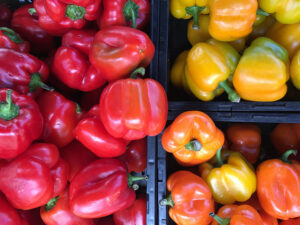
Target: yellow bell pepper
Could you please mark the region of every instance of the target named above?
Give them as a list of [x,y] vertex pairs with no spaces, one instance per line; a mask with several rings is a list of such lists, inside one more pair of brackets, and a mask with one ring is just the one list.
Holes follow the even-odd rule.
[[300,90],[300,50],[298,50],[294,56],[292,60],[290,69],[291,77],[292,82],[295,87]]
[[187,38],[191,45],[194,45],[200,42],[203,42],[211,38],[209,33],[208,30],[209,19],[209,15],[199,15],[198,19],[199,29],[194,29],[193,24],[193,20],[190,20],[188,24],[187,33]]
[[212,192],[213,197],[216,202],[223,204],[231,204],[237,201],[239,202],[243,202],[247,201],[256,190],[256,177],[254,169],[239,152],[232,152],[229,157],[227,164],[223,164],[221,157],[221,149],[219,149],[217,153],[217,160],[219,164],[219,167],[213,168],[212,164],[206,163],[200,165],[199,168],[202,177],[206,182],[209,186]]

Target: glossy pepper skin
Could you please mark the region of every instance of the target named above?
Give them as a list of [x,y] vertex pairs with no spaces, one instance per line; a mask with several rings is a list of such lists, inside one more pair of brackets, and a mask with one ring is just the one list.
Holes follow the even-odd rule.
[[282,160],[278,159],[273,159],[265,161],[259,165],[256,172],[257,176],[257,192],[260,204],[265,211],[272,216],[276,218],[286,220],[291,218],[295,218],[300,216],[300,192],[299,194],[300,186],[300,165],[297,161],[293,160],[289,161],[287,159],[291,153],[295,154],[294,150],[290,150],[283,154]]
[[124,210],[114,213],[113,216],[114,224],[117,225],[126,225],[130,224],[135,225],[145,225],[147,224],[146,220],[147,210],[147,201],[146,196],[142,196],[137,198],[133,204],[128,208]]
[[212,219],[209,215],[210,212],[214,211],[214,202],[209,188],[202,178],[188,171],[177,171],[170,176],[167,181],[167,188],[171,193],[168,198],[160,201],[160,205],[170,205],[169,215],[174,222],[179,225],[207,225],[211,223]]
[[45,63],[34,56],[26,53],[23,53],[12,50],[13,49],[0,48],[0,62],[1,66],[0,71],[0,88],[9,88],[13,89],[17,91],[21,94],[27,94],[34,97],[40,93],[42,88],[49,90],[54,90],[43,83],[48,77],[49,73],[49,69]]
[[179,115],[173,122],[163,133],[162,138],[162,145],[164,149],[168,152],[172,153],[177,161],[181,164],[187,166],[191,166],[199,164],[209,160],[214,156],[219,148],[221,148],[224,143],[224,135],[221,130],[218,129],[210,117],[204,113],[199,111],[188,111]]
[[54,38],[43,29],[40,26],[38,22],[38,16],[36,13],[32,15],[29,13],[29,9],[34,7],[33,6],[32,4],[28,4],[18,8],[15,12],[14,10],[13,16],[11,22],[11,27],[17,32],[26,40],[30,42],[31,51],[38,54],[46,54],[52,50],[55,46]]
[[146,26],[150,19],[150,8],[151,8],[149,0],[103,0],[103,10],[100,17],[98,22],[101,30],[106,27],[118,25],[119,26],[131,26],[134,28],[142,29]]
[[293,84],[299,91],[300,87],[300,48],[295,54],[293,58],[292,59],[290,68],[291,78]]
[[96,32],[95,30],[72,30],[64,35],[62,40],[62,44],[60,48],[56,51],[53,62],[52,66],[52,70],[58,79],[71,88],[83,91],[91,91],[96,89],[105,84],[106,82],[102,76],[101,72],[96,70],[95,66],[92,66],[88,59],[89,52],[93,43]]
[[228,149],[239,152],[246,158],[246,160],[252,164],[254,164],[257,160],[259,156],[260,152],[261,138],[261,132],[259,127],[253,124],[246,124],[242,123],[238,124],[239,123],[231,125],[227,130],[226,133],[227,138],[231,144],[229,148]]
[[299,14],[300,9],[300,5],[299,1],[295,0],[282,1],[270,0],[258,0],[259,4],[259,7],[268,13],[272,13],[279,22],[285,24],[292,24],[299,23],[300,21],[300,12]]
[[11,10],[4,4],[0,3],[0,26],[9,26],[12,15]]
[[59,93],[55,91],[51,92],[44,92],[37,98],[37,102],[39,106],[41,112],[44,118],[44,124],[43,133],[40,138],[42,140],[46,142],[52,143],[59,147],[63,147],[67,145],[73,141],[74,137],[74,130],[82,114],[75,103],[67,99]]
[[219,167],[214,168],[212,164],[206,163],[200,165],[199,168],[202,178],[206,181],[212,192],[215,201],[222,204],[231,204],[237,201],[242,202],[247,201],[256,190],[256,179],[255,172],[253,168],[245,159],[240,153],[236,152],[231,153],[226,164],[223,164],[221,157],[221,148],[217,153],[217,166]]
[[146,136],[157,136],[163,129],[167,120],[168,106],[166,92],[160,83],[152,79],[137,79],[129,78],[116,81],[109,84],[103,91],[100,100],[100,117],[103,124],[108,133],[114,137],[118,138],[122,138],[126,140],[135,140],[143,138]]
[[2,193],[0,196],[0,216],[1,224],[4,225],[24,225],[18,213],[14,207],[9,203],[3,195]]
[[9,28],[5,27],[0,27],[0,46],[1,48],[5,48],[12,49],[16,51],[27,53],[29,52],[30,48],[29,42],[25,41],[13,30]]
[[5,159],[10,159],[16,157],[27,149],[33,141],[37,139],[41,135],[43,127],[43,118],[38,106],[33,99],[25,95],[21,95],[15,91],[8,89],[0,89],[0,146],[0,158]]
[[228,0],[209,0],[208,4],[210,11],[210,15],[209,32],[212,37],[220,41],[232,41],[246,36],[251,33],[253,24],[254,24],[256,17],[256,12],[258,8],[257,0],[238,0],[234,1]]
[[300,218],[296,219],[290,219],[286,221],[282,221],[282,222],[278,224],[281,225],[296,225],[300,224]]
[[248,205],[239,205],[241,206],[235,205],[226,205],[222,207],[218,210],[218,214],[216,216],[213,212],[210,216],[214,216],[214,220],[211,225],[220,225],[218,224],[225,225],[263,225],[262,219],[261,218],[258,212],[252,207]]
[[75,216],[71,211],[69,205],[68,196],[69,196],[68,192],[68,188],[67,188],[57,197],[59,198],[54,198],[49,201],[45,206],[41,207],[40,212],[41,217],[45,224],[48,225],[94,225],[93,220],[90,219],[86,219]]
[[[237,67],[233,76],[233,85],[237,92],[244,100],[253,101],[262,101],[269,102],[276,101],[284,97],[287,91],[287,87],[286,83],[289,78],[289,63],[288,52],[280,45],[268,38],[261,37],[254,40],[251,44],[245,51],[239,62]],[[268,71],[267,75],[265,71]]]
[[143,32],[130,27],[120,26],[112,26],[101,30],[96,34],[90,53],[90,61],[92,65],[100,71],[106,81],[114,81],[122,78],[127,77],[133,72],[136,67],[147,67],[150,63],[154,55],[155,48],[151,40],[146,33]]
[[125,153],[127,145],[127,141],[120,138],[116,138],[112,136],[105,130],[104,126],[99,117],[100,112],[99,105],[95,105],[84,117],[77,125],[74,131],[75,135],[75,138],[96,155],[102,158],[110,158],[117,157]]
[[[67,177],[68,171],[67,166],[61,166],[62,160],[59,156],[59,152],[56,146],[52,144],[40,143],[35,143],[27,151],[13,160],[3,165],[0,170],[1,179],[0,189],[15,208],[25,210],[32,209],[44,205],[52,198],[62,192],[67,184]],[[57,172],[58,167],[62,168]],[[19,188],[21,185],[22,189]]]
[[132,205],[136,197],[134,190],[131,188],[132,184],[132,179],[131,175],[127,174],[127,168],[122,162],[116,159],[100,159],[93,162],[80,171],[70,183],[69,194],[69,200],[71,211],[76,215],[83,218],[97,218],[107,216],[118,211],[123,210]]

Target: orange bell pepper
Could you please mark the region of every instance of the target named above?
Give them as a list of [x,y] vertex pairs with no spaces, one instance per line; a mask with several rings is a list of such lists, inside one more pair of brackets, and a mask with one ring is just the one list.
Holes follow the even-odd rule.
[[207,225],[211,223],[212,219],[209,215],[210,212],[214,211],[214,202],[209,188],[203,179],[189,171],[177,171],[170,176],[167,181],[167,188],[171,193],[169,197],[160,201],[161,206],[167,205],[171,206],[169,210],[169,214],[173,221],[178,225]]
[[291,79],[294,86],[299,90],[300,90],[300,49],[298,49],[298,50],[294,55],[291,62],[290,72],[291,74]]
[[219,148],[221,148],[224,142],[224,135],[221,130],[216,127],[212,119],[206,114],[202,112],[198,111],[188,111],[179,115],[167,129],[163,132],[162,139],[162,145],[165,150],[173,154],[178,163],[182,164],[180,165],[191,166],[196,165],[209,160],[214,156]]
[[227,138],[231,144],[229,148],[231,150],[239,152],[247,159],[247,161],[253,164],[256,162],[260,154],[261,136],[260,128],[257,126],[253,124],[245,124],[239,123],[241,124],[236,124],[232,125],[227,129],[226,134]]
[[300,218],[296,218],[298,219],[292,219],[285,221],[282,222],[278,225],[299,225],[300,223]]
[[265,161],[259,165],[256,172],[257,176],[257,192],[259,201],[262,207],[267,213],[276,218],[286,220],[292,218],[300,217],[300,163],[294,160],[288,161],[287,159],[290,154],[294,154],[296,150],[290,150],[283,154],[282,160],[278,159],[273,159]]
[[206,41],[211,38],[211,37],[208,31],[209,19],[209,15],[199,15],[198,18],[199,29],[195,29],[193,26],[193,20],[190,20],[188,24],[187,33],[187,37],[190,44],[193,45],[197,44],[197,43]]

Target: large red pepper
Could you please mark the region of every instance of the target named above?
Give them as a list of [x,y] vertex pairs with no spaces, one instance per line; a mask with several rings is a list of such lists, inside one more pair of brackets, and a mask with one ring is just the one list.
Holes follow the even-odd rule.
[[133,181],[144,179],[146,177],[133,177],[127,173],[127,168],[122,162],[116,159],[100,159],[93,162],[87,166],[77,174],[70,184],[70,197],[70,207],[73,213],[78,216],[84,218],[95,218],[107,216],[118,211],[126,209],[133,204],[136,196],[134,190],[131,188]]
[[25,41],[13,30],[9,28],[5,27],[0,27],[0,47],[3,48],[13,49],[14,50],[26,53],[29,52],[30,48],[29,42]]
[[144,32],[129,27],[121,26],[111,26],[99,31],[96,35],[90,52],[90,61],[94,67],[98,69],[106,80],[111,81],[117,80],[125,77],[130,75],[130,73],[134,71],[136,67],[140,66],[145,67],[149,65],[152,60],[154,53],[155,48],[150,38]]
[[42,28],[40,26],[38,22],[38,15],[36,14],[31,15],[28,10],[34,6],[32,4],[28,4],[18,8],[15,12],[14,10],[13,16],[11,22],[11,27],[17,32],[21,35],[21,37],[30,42],[31,50],[33,52],[39,54],[46,54],[52,50],[55,46],[54,38],[49,34]]
[[168,106],[166,93],[163,87],[156,81],[152,79],[141,79],[127,78],[129,79],[124,79],[111,83],[103,90],[100,101],[100,116],[103,124],[107,131],[113,136],[119,138],[123,138],[127,140],[135,140],[143,138],[147,135],[152,136],[158,135],[163,129],[167,120]]
[[296,219],[292,219],[285,221],[282,222],[278,225],[299,225],[300,223],[300,218]]
[[51,92],[45,92],[40,95],[37,100],[40,110],[45,120],[43,132],[41,139],[42,141],[53,143],[59,147],[63,147],[71,143],[74,138],[74,130],[81,116],[81,112],[78,106],[73,102],[67,99],[59,93],[55,91]]
[[22,94],[27,94],[32,96],[36,96],[40,92],[42,87],[47,90],[54,90],[42,82],[44,82],[47,79],[49,74],[49,70],[46,64],[42,61],[32,55],[15,51],[11,49],[0,48],[0,88],[10,88],[15,90]]
[[21,95],[15,91],[7,89],[0,89],[0,158],[8,159],[13,158],[25,151],[29,147],[31,143],[41,135],[43,128],[43,119],[42,115],[39,110],[38,106],[33,99],[25,95]]
[[74,131],[76,139],[80,142],[87,148],[99,157],[104,158],[110,158],[117,157],[125,153],[128,141],[120,138],[116,138],[110,135],[105,129],[99,117],[100,110],[98,104],[92,108],[84,118],[78,123]]
[[5,198],[1,193],[0,196],[0,217],[1,225],[24,225],[16,209],[14,209],[11,205]]
[[62,45],[57,51],[54,57],[52,68],[53,73],[64,83],[69,87],[83,91],[91,91],[96,89],[105,84],[105,81],[100,71],[90,64],[88,57],[96,32],[95,30],[72,30],[64,35],[62,41]]
[[0,4],[0,27],[3,26],[9,26],[12,15],[12,14],[9,8],[5,5],[1,3]]
[[99,18],[98,22],[101,29],[107,27],[116,25],[125,26],[131,26],[134,28],[142,29],[149,22],[150,16],[150,4],[149,0],[103,0],[103,10],[101,15]]
[[[25,210],[32,209],[44,205],[52,198],[62,192],[67,184],[67,177],[68,169],[59,157],[59,152],[56,146],[52,144],[40,143],[32,145],[27,151],[13,160],[3,165],[0,169],[0,189],[15,208]],[[57,166],[61,168],[59,173],[53,171],[57,170]]]

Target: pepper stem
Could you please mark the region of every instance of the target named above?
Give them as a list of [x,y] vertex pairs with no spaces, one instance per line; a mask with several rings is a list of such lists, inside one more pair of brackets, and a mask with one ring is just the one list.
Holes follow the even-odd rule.
[[212,212],[208,215],[212,217],[213,217],[214,220],[217,221],[218,224],[221,225],[228,225],[230,223],[230,219],[228,218],[224,218],[224,219]]
[[265,16],[269,16],[269,13],[265,12],[265,11],[259,8],[258,10],[257,8],[256,14],[259,15]]
[[232,102],[240,102],[240,97],[236,91],[230,87],[226,81],[223,81],[219,83],[219,87],[223,88],[226,93],[227,93],[228,97],[228,99]]
[[134,2],[132,0],[128,0],[124,6],[123,10],[123,14],[125,18],[126,21],[132,21],[132,27],[135,28],[137,27],[136,22],[136,18],[140,17],[139,16],[139,5],[138,5]]
[[6,102],[0,102],[0,119],[2,119],[8,121],[13,119],[19,115],[19,106],[15,104],[13,104],[12,99],[12,89],[11,91],[10,89],[6,91]]
[[296,156],[297,154],[297,150],[288,150],[282,155],[281,160],[286,163],[291,164],[291,163],[288,159],[291,154],[292,156],[292,154]]
[[75,102],[74,102],[76,106],[76,113],[78,114],[82,113],[82,110],[79,104]]
[[202,147],[201,143],[197,140],[193,140],[191,141],[187,144],[185,146],[186,149],[193,151],[199,151],[203,148]]
[[49,201],[45,206],[45,210],[48,211],[49,211],[54,208],[59,198],[59,196],[57,196],[53,198],[49,200]]
[[35,8],[29,8],[28,11],[30,15],[32,15],[38,12],[36,10]]
[[193,27],[195,29],[199,29],[198,16],[198,14],[206,8],[205,6],[200,7],[196,5],[195,5],[191,7],[186,7],[185,9],[187,14],[192,15],[193,17],[193,22],[194,20]]
[[48,91],[54,91],[54,88],[51,87],[47,85],[41,81],[42,77],[39,73],[36,72],[36,73],[31,74],[31,78],[30,82],[28,86],[29,88],[29,92],[35,92],[37,89],[42,88]]
[[144,67],[140,67],[136,69],[135,69],[130,76],[130,78],[135,79],[138,77],[135,75],[139,74],[143,76],[145,75],[145,68]]
[[148,176],[134,176],[129,173],[127,173],[128,175],[128,185],[129,187],[133,187],[135,189],[133,185],[135,184],[132,184],[136,181],[142,180],[146,180],[146,181],[148,180]]
[[217,163],[216,163],[218,167],[222,167],[220,166],[224,165],[222,158],[221,151],[222,151],[222,147],[218,149],[216,155],[216,159]]
[[9,39],[17,44],[23,43],[23,41],[17,33],[13,30],[9,28],[5,27],[0,27],[0,30],[3,31],[4,31],[4,33]]
[[171,194],[165,199],[163,199],[159,201],[160,206],[167,206],[174,207],[174,205],[175,205],[173,200]]
[[65,13],[66,17],[67,17],[74,21],[77,20],[84,18],[84,17],[86,13],[86,11],[84,7],[79,6],[72,4],[70,5],[68,5],[66,9],[66,15]]

